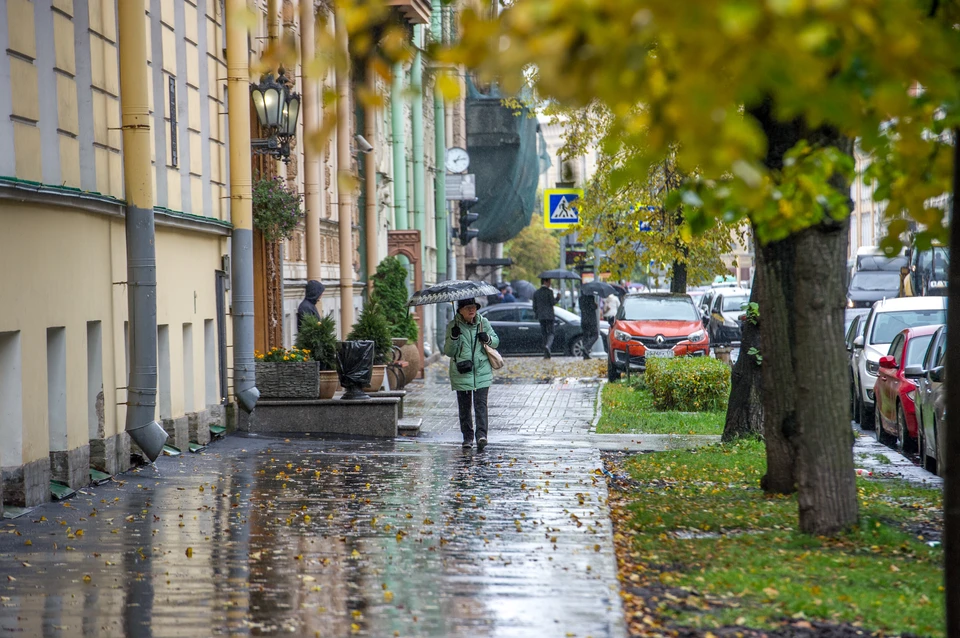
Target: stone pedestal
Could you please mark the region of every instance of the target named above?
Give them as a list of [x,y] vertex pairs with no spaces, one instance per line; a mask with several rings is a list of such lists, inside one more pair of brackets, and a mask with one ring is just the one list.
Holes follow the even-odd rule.
[[398,435],[398,411],[400,397],[382,397],[379,392],[375,397],[365,400],[354,401],[334,400],[261,400],[252,414],[240,413],[239,431],[268,434],[301,433],[315,433],[394,438]]
[[50,500],[50,488],[51,470],[49,458],[42,458],[15,468],[4,468],[2,472],[4,499],[7,505],[23,507],[32,507]]
[[207,445],[210,441],[210,419],[209,412],[205,410],[200,412],[192,413],[188,415],[188,441],[202,445]]
[[85,445],[71,450],[49,452],[52,479],[66,484],[73,489],[78,489],[90,484],[89,470],[90,466],[90,445]]
[[382,391],[377,393],[376,397],[391,397],[400,399],[398,406],[398,419],[404,419],[404,399],[407,392],[403,390],[391,390],[389,391]]
[[163,428],[169,436],[167,444],[175,446],[182,451],[186,451],[189,441],[189,419],[187,415],[172,419],[163,419],[162,424]]
[[131,452],[132,440],[127,432],[123,431],[114,437],[112,437],[115,441],[114,445],[116,454],[116,473],[120,473],[128,470],[132,467]]
[[227,434],[237,431],[238,427],[239,415],[240,410],[236,402],[231,402],[224,406],[224,417],[223,424],[226,429]]

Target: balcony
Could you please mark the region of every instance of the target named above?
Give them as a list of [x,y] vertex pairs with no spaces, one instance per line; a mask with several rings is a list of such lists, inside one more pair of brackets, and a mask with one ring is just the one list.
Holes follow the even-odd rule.
[[431,4],[430,0],[386,0],[386,5],[396,7],[410,24],[429,24],[431,13]]

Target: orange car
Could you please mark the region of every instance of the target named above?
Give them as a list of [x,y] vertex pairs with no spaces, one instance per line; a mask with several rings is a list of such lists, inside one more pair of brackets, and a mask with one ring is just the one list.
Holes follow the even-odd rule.
[[645,369],[647,358],[655,357],[694,356],[708,356],[710,344],[709,337],[703,325],[702,316],[689,295],[669,293],[639,293],[625,296],[608,335],[608,380],[615,382],[626,369],[641,371]]

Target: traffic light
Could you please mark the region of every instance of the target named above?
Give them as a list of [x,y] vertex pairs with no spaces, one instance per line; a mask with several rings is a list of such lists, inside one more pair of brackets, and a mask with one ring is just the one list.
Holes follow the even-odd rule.
[[467,245],[470,241],[478,236],[479,232],[477,229],[471,229],[468,227],[479,219],[479,214],[467,212],[475,201],[460,200],[460,206],[459,229],[459,238],[461,245]]

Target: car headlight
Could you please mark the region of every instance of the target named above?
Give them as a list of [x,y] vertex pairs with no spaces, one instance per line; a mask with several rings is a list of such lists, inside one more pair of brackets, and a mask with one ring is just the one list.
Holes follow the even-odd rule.
[[913,390],[909,390],[906,394],[907,398],[908,398],[912,401],[916,400],[915,399],[916,391],[915,389]]
[[856,304],[855,303],[852,299],[848,299],[847,302],[847,307],[850,308],[854,308]]
[[619,341],[627,342],[631,340],[631,335],[622,331],[618,330],[614,330],[614,338]]
[[876,376],[879,370],[879,363],[868,360],[866,362],[866,369],[867,373]]
[[697,343],[702,341],[705,339],[706,335],[705,331],[699,330],[688,336],[688,340],[693,343]]

